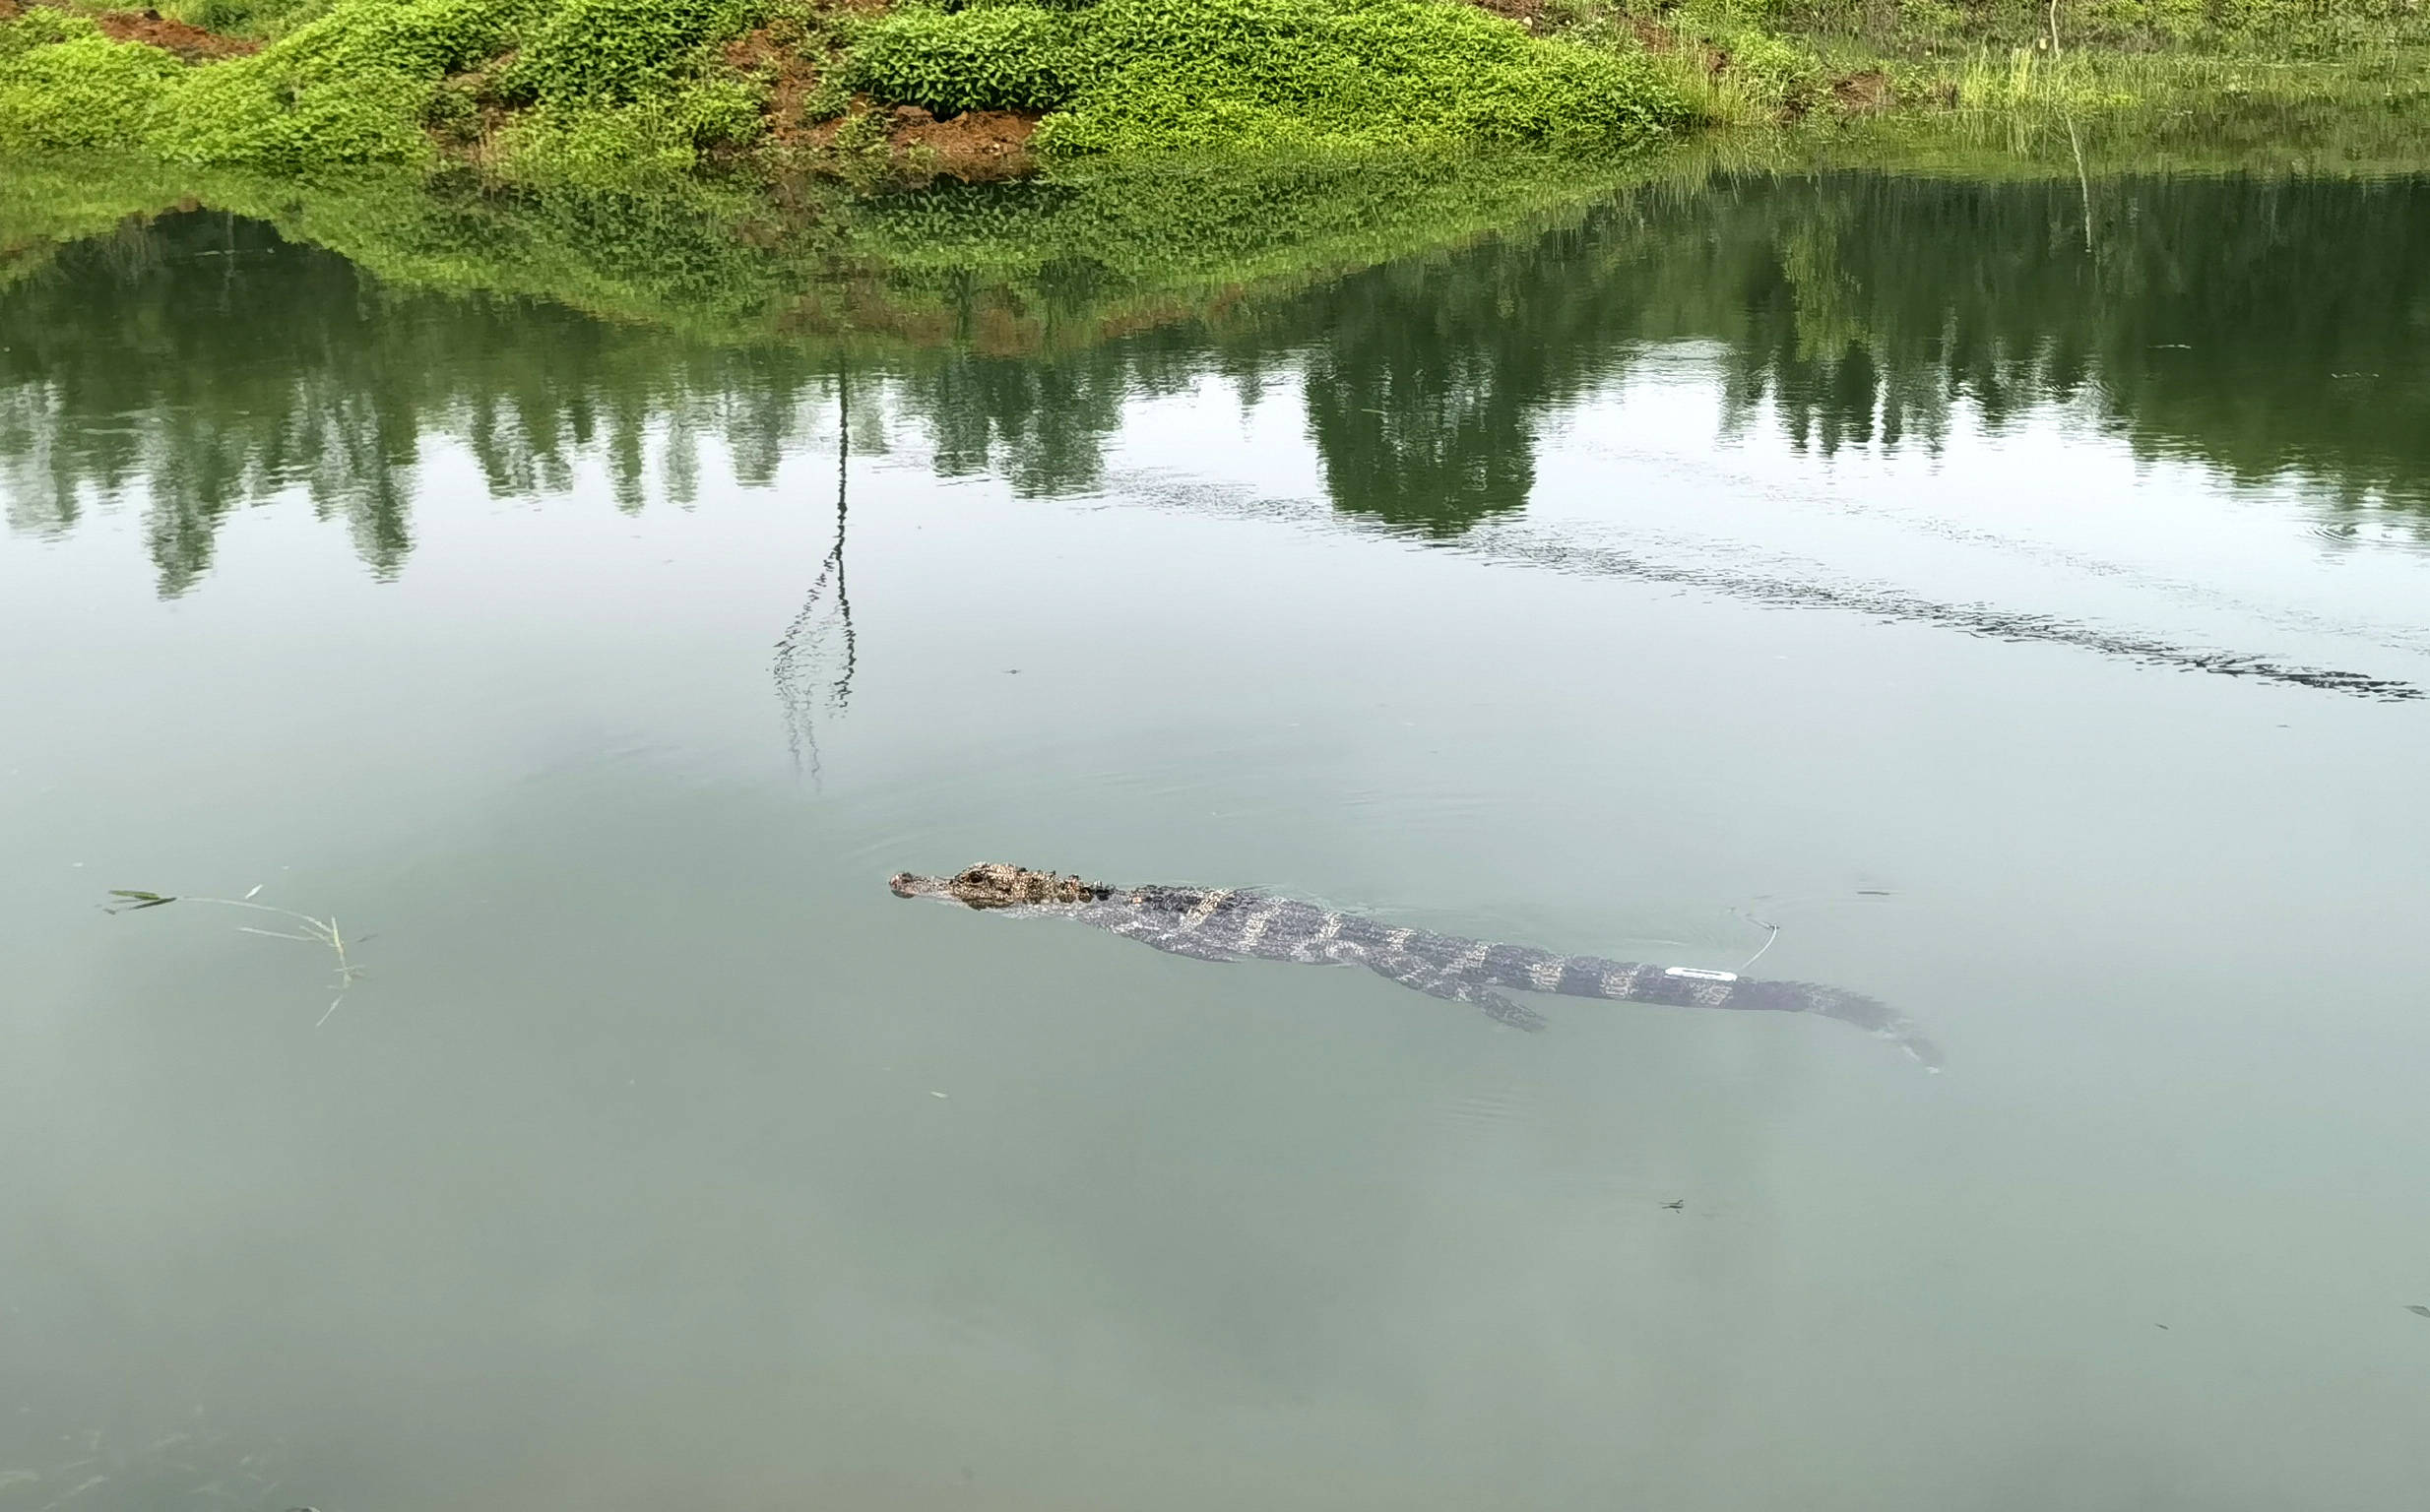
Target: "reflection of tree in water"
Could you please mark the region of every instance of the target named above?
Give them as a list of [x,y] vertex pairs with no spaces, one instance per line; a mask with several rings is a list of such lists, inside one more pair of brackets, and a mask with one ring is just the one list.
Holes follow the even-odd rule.
[[840,717],[848,706],[857,660],[857,644],[849,597],[845,558],[851,425],[848,370],[840,368],[836,375],[838,441],[834,538],[800,609],[777,643],[773,670],[797,770],[806,769],[815,781],[821,771],[814,724],[821,712]]
[[1570,226],[1361,272],[1209,329],[1171,327],[1055,361],[1055,382],[1091,400],[1056,415],[1085,434],[1058,442],[1048,468],[1033,444],[1007,449],[1037,407],[1040,363],[997,363],[1018,373],[982,377],[975,361],[946,360],[907,402],[939,429],[940,461],[956,472],[990,465],[1029,483],[1093,484],[1095,443],[1116,423],[1103,396],[1171,389],[1216,366],[1247,394],[1296,367],[1327,494],[1339,509],[1445,536],[1525,504],[1541,418],[1660,343],[1714,343],[1728,425],[1776,424],[1792,445],[1828,456],[1848,447],[1937,448],[1961,410],[1996,431],[2049,405],[2068,405],[2147,456],[2186,456],[2253,483],[2295,470],[2339,510],[2377,501],[2430,515],[2430,182],[2195,178],[1979,182],[1845,173],[1653,186],[1619,199]]
[[1135,388],[1134,362],[1119,349],[1033,360],[957,353],[908,377],[906,398],[927,422],[932,438],[934,470],[947,477],[995,470],[1023,496],[1064,495],[1094,486],[1102,474],[1104,441],[1119,426],[1123,401]]
[[[1983,183],[1855,173],[1650,186],[1566,226],[1360,272],[1286,297],[1238,300],[1204,323],[1179,319],[1097,346],[1031,359],[930,350],[866,389],[927,429],[939,472],[997,472],[1022,495],[1093,488],[1127,401],[1226,376],[1246,397],[1296,379],[1329,496],[1341,510],[1444,536],[1525,504],[1543,417],[1663,342],[1711,343],[1733,424],[1768,423],[1809,449],[1935,446],[1961,409],[1997,429],[2039,407],[2065,403],[2147,455],[2188,456],[2252,481],[2296,470],[2342,511],[2379,501],[2430,516],[2430,181],[2124,180]],[[805,346],[717,346],[658,327],[609,324],[536,301],[394,293],[359,278],[344,261],[221,215],[186,212],[65,248],[0,290],[0,461],[17,529],[65,531],[94,501],[141,488],[161,591],[178,594],[209,568],[218,528],[232,509],[293,488],[347,526],[375,573],[395,572],[413,543],[407,502],[424,437],[458,437],[500,496],[566,489],[578,458],[599,457],[620,508],[691,492],[701,441],[719,440],[741,481],[764,484],[805,433],[833,361]],[[1088,281],[1066,271],[1049,293],[1085,304]]]
[[[1468,259],[1378,270],[1355,278],[1322,303],[1330,327],[1312,348],[1305,381],[1309,430],[1318,449],[1327,492],[1338,508],[1440,535],[1456,534],[1485,515],[1523,508],[1533,484],[1531,417],[1544,399],[1543,351],[1532,315],[1544,285],[1507,278],[1493,260]],[[1472,277],[1492,285],[1483,291],[1462,286]]]
[[2051,403],[2071,404],[2147,454],[2192,457],[2254,483],[2295,469],[2351,503],[2372,492],[2418,510],[2430,501],[2430,371],[2420,334],[2430,327],[2430,181],[2136,179],[1984,185],[1849,174],[1768,183],[1693,204],[1718,246],[1778,246],[1774,259],[1740,258],[1736,323],[1716,309],[1714,329],[1727,340],[1733,402],[1744,416],[1768,403],[1793,440],[1821,451],[1938,433],[1961,398],[1994,429]]
[[599,457],[618,507],[637,510],[651,493],[686,502],[696,483],[700,438],[715,435],[743,483],[765,483],[804,426],[803,402],[824,385],[807,353],[709,346],[661,331],[606,323],[546,303],[389,292],[329,252],[285,242],[260,222],[194,211],[129,223],[112,236],[72,244],[0,293],[0,472],[13,528],[45,535],[71,529],[94,501],[142,497],[145,535],[164,596],[180,595],[210,569],[219,528],[233,510],[300,489],[323,516],[345,521],[364,561],[382,577],[399,570],[412,545],[410,504],[422,444],[439,436],[461,440],[495,497],[569,489],[578,460]]
[[411,546],[403,472],[413,462],[421,416],[394,410],[377,362],[398,345],[375,336],[389,324],[340,259],[288,247],[259,223],[192,213],[122,226],[115,234],[69,246],[7,293],[0,370],[0,453],[7,465],[12,524],[36,531],[62,531],[79,519],[89,494],[112,496],[137,483],[149,493],[146,533],[164,595],[182,592],[208,568],[219,524],[231,510],[282,488],[302,487],[322,516],[342,519],[375,572],[392,572]]

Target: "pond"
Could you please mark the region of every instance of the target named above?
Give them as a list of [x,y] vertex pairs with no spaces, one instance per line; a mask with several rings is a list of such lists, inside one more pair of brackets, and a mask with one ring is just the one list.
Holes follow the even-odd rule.
[[[342,256],[362,221],[201,205],[15,249],[0,296],[0,916],[10,979],[0,1017],[0,1509],[596,1507],[2388,1509],[2419,1495],[2430,1364],[2430,177],[2279,174],[1912,175],[1847,170],[1599,186],[1491,236],[1144,293],[1075,254],[1016,299],[968,268],[927,277],[930,322],[811,319],[883,305],[864,272],[755,334],[524,285],[446,289]],[[1540,1035],[1356,969],[1183,959],[1079,923],[897,900],[886,879],[994,859],[1138,883],[1255,888],[1442,934],[1846,988],[1910,1014],[1944,1064],[1831,1019],[1533,995]],[[1012,187],[928,203],[1015,216],[1053,189]],[[112,888],[190,900],[105,914]]]

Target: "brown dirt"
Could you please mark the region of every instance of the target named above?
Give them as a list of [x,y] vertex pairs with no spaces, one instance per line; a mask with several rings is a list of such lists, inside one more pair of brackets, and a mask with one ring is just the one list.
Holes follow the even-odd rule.
[[972,111],[939,122],[915,107],[899,107],[891,139],[896,148],[916,147],[934,154],[938,170],[969,181],[1018,176],[1036,166],[1027,147],[1041,117],[1035,112]]
[[[115,11],[100,13],[92,17],[104,35],[116,41],[148,44],[172,53],[190,63],[252,54],[262,47],[260,40],[228,36],[162,16],[155,9],[139,11]],[[15,20],[33,5],[46,0],[0,0],[0,21]]]
[[[883,106],[856,96],[853,112],[871,112],[888,121],[887,148],[900,166],[922,173],[941,174],[972,182],[1018,177],[1034,171],[1038,163],[1026,148],[1042,117],[1037,112],[971,111],[939,121],[920,106]],[[839,118],[792,131],[791,140],[815,149],[830,146],[844,122]]]
[[764,27],[727,43],[723,60],[738,73],[766,73],[772,80],[772,93],[767,109],[772,134],[782,138],[799,128],[802,98],[819,83],[820,70],[796,48],[777,41]]
[[[1031,112],[975,111],[940,120],[917,106],[883,107],[864,97],[855,97],[853,113],[876,111],[887,121],[889,153],[910,167],[973,181],[1020,176],[1037,166],[1026,146],[1041,117]],[[768,136],[781,147],[822,149],[830,145],[842,124],[841,118],[811,124],[801,121],[802,102],[821,82],[821,61],[807,58],[788,39],[763,27],[726,44],[723,61],[737,72],[762,75],[772,90],[766,111]],[[882,11],[884,0],[840,0],[836,8]]]
[[170,52],[190,63],[249,55],[261,49],[260,40],[224,35],[183,22],[162,17],[156,9],[139,11],[112,11],[93,17],[102,32],[113,40],[146,44]]
[[1876,113],[1888,109],[1895,102],[1894,90],[1887,74],[1880,70],[1870,70],[1841,77],[1831,84],[1831,94],[1839,110],[1848,114]]
[[[1681,33],[1653,19],[1642,17],[1631,17],[1627,21],[1642,46],[1650,53],[1666,54],[1675,53],[1690,42]],[[1696,41],[1695,46],[1698,63],[1708,75],[1721,73],[1732,59],[1725,49]]]

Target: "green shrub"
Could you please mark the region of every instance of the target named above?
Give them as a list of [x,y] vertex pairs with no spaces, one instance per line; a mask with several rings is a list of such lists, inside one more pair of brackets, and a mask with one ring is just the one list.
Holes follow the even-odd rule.
[[20,56],[35,48],[101,35],[97,26],[86,18],[50,8],[35,8],[25,11],[14,20],[0,22],[0,62]]
[[481,104],[477,89],[465,81],[452,80],[441,83],[425,103],[421,119],[425,126],[453,142],[466,145],[479,139],[482,124],[480,110]]
[[855,50],[857,78],[880,97],[948,113],[988,105],[1054,109],[1035,141],[1050,155],[1220,149],[1296,151],[1401,146],[1600,146],[1658,132],[1685,120],[1685,102],[1639,56],[1530,35],[1513,24],[1452,0],[1102,0],[1065,15],[1030,5],[898,12],[865,33]]
[[190,0],[173,13],[196,25],[223,33],[277,37],[328,13],[334,0]]
[[1896,11],[1896,31],[1900,36],[1913,40],[1923,40],[1954,34],[1962,26],[1965,18],[1959,7],[1945,0],[1902,0]]
[[730,77],[700,79],[678,91],[669,103],[676,128],[696,148],[747,145],[761,134],[765,126],[766,89],[752,82]]
[[888,152],[890,138],[888,126],[882,118],[872,112],[861,111],[846,115],[830,140],[830,147],[836,154],[882,157]]
[[863,35],[853,54],[852,82],[888,100],[917,104],[944,116],[974,109],[1049,109],[1063,103],[1073,95],[1078,62],[1072,50],[1074,27],[1067,15],[1029,5],[1006,5],[951,13],[911,9],[889,16]]
[[530,96],[548,102],[603,101],[623,104],[666,90],[694,69],[707,44],[741,32],[749,18],[748,0],[562,0],[538,27],[514,69],[516,81]]
[[659,101],[621,106],[596,104],[541,105],[520,115],[501,136],[493,156],[497,167],[515,179],[542,184],[611,185],[688,171],[695,163],[695,147],[672,111]]
[[0,24],[0,146],[19,148],[89,148],[143,140],[174,78],[185,71],[175,57],[153,47],[122,45],[103,38],[91,21],[44,9],[31,11],[14,23]]
[[1730,55],[1729,69],[1741,89],[1759,102],[1773,109],[1802,108],[1820,98],[1826,85],[1826,71],[1815,57],[1779,37],[1751,29],[1734,32],[1719,39]]
[[813,125],[843,116],[852,104],[853,91],[850,81],[839,71],[826,75],[802,96],[799,105],[800,124]]
[[191,70],[174,91],[155,142],[161,155],[179,160],[290,169],[317,164],[418,160],[431,151],[421,128],[442,77],[491,57],[511,40],[511,8],[474,0],[343,0],[335,8],[253,56]]
[[272,70],[203,69],[178,92],[156,139],[156,151],[171,160],[291,170],[325,164],[416,161],[430,150],[419,124],[429,105],[433,83],[383,70],[351,80],[302,80]]
[[449,78],[482,66],[530,37],[510,75],[544,107],[511,156],[528,162],[558,153],[588,169],[612,164],[657,166],[678,158],[688,166],[697,148],[748,142],[760,131],[765,89],[704,68],[708,44],[740,29],[753,0],[265,0],[261,13],[290,20],[318,11],[255,55],[190,68],[159,49],[108,42],[89,21],[44,7],[0,27],[0,145],[39,148],[130,144],[175,161],[291,170],[331,164],[427,161],[432,131],[461,144],[479,139],[484,83]]
[[1615,142],[1662,129],[1684,117],[1684,105],[1639,58],[1530,36],[1515,25],[1452,0],[1109,0],[1090,14],[1089,37],[1099,80],[1042,144],[1046,151],[1179,148],[1217,144],[1236,131],[1256,145],[1312,147],[1450,144],[1581,147]]
[[774,17],[816,53],[849,41],[850,51],[812,104],[830,116],[847,106],[847,85],[948,115],[979,107],[1053,111],[1037,142],[1047,154],[1529,146],[1587,150],[1659,131],[1686,118],[1679,93],[1618,36],[1593,46],[1540,37],[1456,0],[1098,0],[1098,4],[982,3],[954,11],[914,4],[873,22],[799,13],[795,0],[207,0],[284,33],[254,56],[188,68],[158,49],[110,44],[86,21],[46,8],[0,27],[0,143],[36,147],[134,143],[171,160],[289,171],[341,163],[430,161],[433,136],[461,145],[480,140],[485,102],[528,104],[498,160],[536,166],[560,158],[585,174],[624,164],[651,170],[708,147],[750,142],[761,132],[766,89],[719,69],[711,49],[757,18]]
[[529,182],[605,186],[676,174],[695,166],[698,149],[750,143],[763,129],[764,93],[755,85],[736,79],[703,80],[627,105],[589,101],[537,105],[514,120],[497,145],[493,162],[508,177]]

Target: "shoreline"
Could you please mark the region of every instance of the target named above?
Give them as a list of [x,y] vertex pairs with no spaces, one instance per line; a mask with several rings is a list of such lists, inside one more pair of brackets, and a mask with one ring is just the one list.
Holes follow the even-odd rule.
[[[1789,29],[1799,17],[1777,6],[1753,21],[1745,4],[1633,15],[1604,0],[1198,0],[1179,10],[1126,0],[1056,12],[1017,3],[951,11],[880,0],[186,0],[205,19],[245,18],[247,28],[216,32],[167,10],[101,9],[73,0],[0,0],[0,158],[29,158],[81,150],[114,159],[294,175],[380,165],[521,186],[705,178],[763,183],[828,179],[865,193],[946,180],[981,183],[1075,168],[1245,158],[1530,151],[1594,162],[1721,131],[1793,141],[1897,121],[1925,134],[1981,115],[2056,113],[2083,122],[2219,108],[2430,116],[2430,55],[2412,23],[2388,27],[2377,51],[2330,54],[2294,32],[2276,52],[2244,33],[2233,47],[2150,46],[2150,37],[2017,45],[1991,19],[1887,38]],[[1315,60],[1278,84],[1255,82],[1274,57]]]
[[198,208],[265,222],[287,239],[334,251],[395,288],[545,301],[612,322],[645,324],[721,345],[810,346],[868,356],[958,348],[995,357],[1078,351],[1177,324],[1253,321],[1260,305],[1359,270],[1567,226],[1616,198],[1691,194],[1715,181],[1773,182],[1853,174],[1980,183],[2063,183],[2071,198],[2152,177],[2415,179],[2430,172],[2430,119],[2254,111],[2242,118],[2122,115],[2101,119],[1991,112],[1709,133],[1631,157],[1582,160],[1537,154],[1088,162],[1022,179],[877,193],[836,179],[684,175],[644,182],[501,184],[474,172],[377,168],[297,176],[69,155],[18,162],[0,180],[0,292],[39,273],[60,248]]

